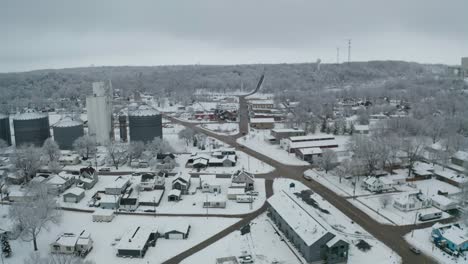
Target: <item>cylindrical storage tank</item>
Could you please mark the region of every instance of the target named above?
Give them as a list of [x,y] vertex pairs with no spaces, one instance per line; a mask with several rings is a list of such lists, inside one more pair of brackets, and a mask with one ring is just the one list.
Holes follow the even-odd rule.
[[61,149],[68,150],[72,149],[74,141],[78,138],[84,135],[83,121],[79,120],[73,120],[70,116],[62,119],[53,125],[54,139],[57,143]]
[[13,123],[15,138],[16,146],[20,146],[26,144],[33,144],[38,147],[42,146],[45,140],[50,137],[50,130],[49,123],[48,114],[44,113],[32,112],[25,112],[17,115],[13,117]]
[[0,115],[0,139],[5,141],[8,145],[11,145],[11,136],[9,118],[7,115],[1,114]]
[[162,118],[160,113],[155,109],[145,105],[146,106],[141,106],[135,110],[129,110],[128,117],[129,123],[129,127],[130,141],[135,141],[150,142],[156,137],[162,138]]

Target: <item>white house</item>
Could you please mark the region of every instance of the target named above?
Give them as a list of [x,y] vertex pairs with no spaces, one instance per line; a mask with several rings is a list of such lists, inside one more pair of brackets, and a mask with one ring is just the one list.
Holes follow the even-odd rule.
[[245,184],[245,189],[248,190],[253,190],[254,188],[254,186],[255,178],[253,174],[245,171],[244,170],[240,170],[236,172],[231,176],[231,180],[232,184]]
[[443,211],[447,211],[456,209],[458,205],[458,203],[444,196],[435,194],[431,197],[432,201],[432,205],[437,208]]
[[76,165],[80,163],[80,157],[78,154],[74,154],[70,153],[69,154],[65,154],[60,157],[59,160],[59,164],[64,166],[69,165]]
[[183,174],[181,173],[176,176],[175,177],[172,182],[172,189],[176,189],[180,190],[182,194],[188,194],[189,189],[191,184],[191,175],[187,173]]
[[382,192],[390,190],[393,188],[393,181],[384,177],[381,177],[367,176],[362,183],[362,187],[372,192]]
[[69,233],[64,233],[59,236],[56,241],[50,244],[51,253],[68,254],[75,254],[81,256],[85,256],[93,247],[93,241],[91,237],[90,233],[83,229],[79,234]]
[[143,173],[145,174],[141,175],[140,182],[139,186],[140,190],[145,190],[145,191],[157,189],[164,189],[165,183],[165,177],[157,175],[153,173]]
[[84,190],[81,188],[77,187],[73,187],[64,192],[63,196],[63,200],[64,202],[73,203],[77,203],[79,202],[84,198],[85,194]]
[[241,188],[228,188],[227,193],[227,198],[230,200],[237,200],[237,197],[241,195],[245,195],[245,189]]
[[105,188],[105,193],[109,195],[118,195],[122,194],[130,183],[130,182],[129,178],[120,176],[121,177],[118,177],[112,182],[107,186]]
[[115,216],[113,210],[103,209],[99,209],[98,207],[92,215],[92,221],[95,222],[111,222]]
[[221,191],[221,185],[219,181],[216,177],[216,175],[200,175],[200,187],[202,191],[203,192],[216,193],[220,193]]
[[410,211],[422,209],[431,207],[432,205],[432,200],[428,197],[423,194],[418,192],[418,193],[401,194],[394,199],[394,207],[402,211]]
[[100,208],[105,209],[117,209],[119,206],[120,198],[121,197],[117,195],[101,194],[100,195],[100,201],[99,199]]

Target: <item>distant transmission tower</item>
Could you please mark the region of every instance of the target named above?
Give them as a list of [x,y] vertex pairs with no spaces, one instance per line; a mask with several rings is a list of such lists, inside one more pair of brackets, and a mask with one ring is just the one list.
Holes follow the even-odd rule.
[[339,47],[337,47],[337,64],[339,64]]
[[348,63],[350,63],[351,59],[351,39],[348,39]]

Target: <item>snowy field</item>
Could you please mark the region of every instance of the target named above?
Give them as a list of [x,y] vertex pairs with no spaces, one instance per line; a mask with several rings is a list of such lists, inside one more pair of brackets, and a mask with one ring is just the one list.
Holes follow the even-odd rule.
[[[85,260],[92,260],[99,264],[103,263],[122,264],[137,264],[160,263],[194,246],[238,221],[240,219],[232,218],[214,218],[200,217],[196,218],[133,216],[127,216],[119,215],[111,223],[102,223],[92,222],[90,213],[82,213],[68,212],[64,211],[62,219],[59,225],[50,225],[49,230],[43,229],[39,235],[38,240],[39,251],[43,256],[49,253],[49,244],[56,240],[58,235],[64,232],[79,232],[85,229],[90,232],[91,236],[94,241],[94,247]],[[137,258],[120,258],[116,256],[115,240],[121,237],[125,231],[132,227],[141,225],[146,226],[157,227],[159,231],[164,232],[165,227],[170,223],[175,221],[180,222],[187,222],[192,226],[187,240],[167,240],[163,238],[158,239],[155,247],[149,247],[148,251],[143,259]],[[10,242],[12,249],[12,257],[4,260],[4,264],[21,264],[33,251],[33,247],[32,242],[26,242],[19,239]],[[0,215],[8,214],[6,206],[0,206]]]
[[[370,264],[381,263],[401,263],[401,258],[393,251],[364,230],[363,228],[353,222],[345,215],[317,194],[313,194],[312,197],[318,204],[322,208],[328,210],[331,214],[325,214],[313,209],[310,210],[316,215],[321,218],[321,223],[328,225],[328,229],[341,235],[350,245],[349,256],[348,263]],[[290,194],[297,192],[308,189],[308,188],[300,182],[288,179],[281,178],[274,181],[274,189],[275,193],[283,190]],[[373,246],[367,253],[362,251],[355,246],[361,238]],[[297,199],[297,201],[304,204],[304,207],[312,208],[301,200]],[[290,188],[290,182],[295,184],[295,188]]]
[[235,135],[239,133],[239,127],[238,123],[216,123],[211,124],[203,124],[199,126],[204,129],[205,129],[220,135]]
[[281,163],[289,165],[309,165],[309,163],[301,160],[296,157],[294,153],[289,153],[281,148],[279,144],[271,144],[265,140],[266,136],[270,134],[270,130],[259,130],[251,129],[248,135],[245,136],[238,139],[237,140],[238,143],[256,151],[273,159]]
[[[167,214],[224,214],[229,215],[249,213],[261,207],[264,203],[266,198],[265,187],[265,179],[256,179],[254,187],[259,194],[258,196],[253,196],[254,200],[251,207],[249,203],[238,203],[235,201],[227,200],[227,190],[230,185],[230,178],[218,179],[221,189],[221,193],[217,194],[204,193],[196,189],[200,184],[200,179],[192,177],[191,182],[191,190],[195,194],[182,195],[182,200],[177,202],[168,201],[168,192],[172,189],[171,184],[174,177],[167,177],[165,183],[166,190],[162,196],[160,204],[155,208],[152,206],[139,206],[135,212],[142,212],[148,209],[156,209],[156,213]],[[99,181],[93,189],[85,191],[85,197],[78,203],[69,203],[63,202],[63,194],[58,197],[59,203],[62,207],[89,210],[95,210],[97,207],[89,207],[88,204],[91,200],[94,194],[98,191],[104,191],[105,187],[110,185],[118,176],[99,176]],[[226,208],[211,208],[207,209],[202,207],[203,201],[212,196],[223,197],[226,201]],[[161,197],[162,190],[154,190],[152,191],[140,191],[140,197]],[[130,178],[131,182],[135,184],[139,182],[139,176],[125,176]]]
[[215,263],[217,258],[228,257],[233,256],[238,257],[245,252],[252,255],[256,264],[270,264],[275,262],[279,264],[300,264],[300,262],[288,247],[285,241],[281,241],[281,237],[277,234],[271,223],[265,212],[257,218],[251,221],[251,234],[241,235],[239,230],[232,233],[208,247],[181,262],[185,264],[202,263]]
[[430,256],[440,263],[447,264],[464,264],[468,263],[468,260],[461,257],[457,258],[449,255],[440,249],[435,246],[431,241],[431,233],[432,227],[429,228],[414,230],[413,235],[411,232],[405,235],[404,237],[407,242],[423,252],[426,255]]

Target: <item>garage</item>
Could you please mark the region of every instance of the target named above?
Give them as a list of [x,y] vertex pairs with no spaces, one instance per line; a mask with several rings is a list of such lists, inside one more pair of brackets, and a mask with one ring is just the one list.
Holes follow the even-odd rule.
[[188,237],[190,230],[191,226],[187,223],[181,222],[171,222],[166,226],[164,236],[167,239],[185,239]]
[[180,233],[169,233],[168,235],[168,239],[184,239],[184,234]]
[[67,203],[77,203],[81,201],[84,197],[85,193],[83,189],[78,187],[74,187],[66,191],[63,195],[63,201]]

